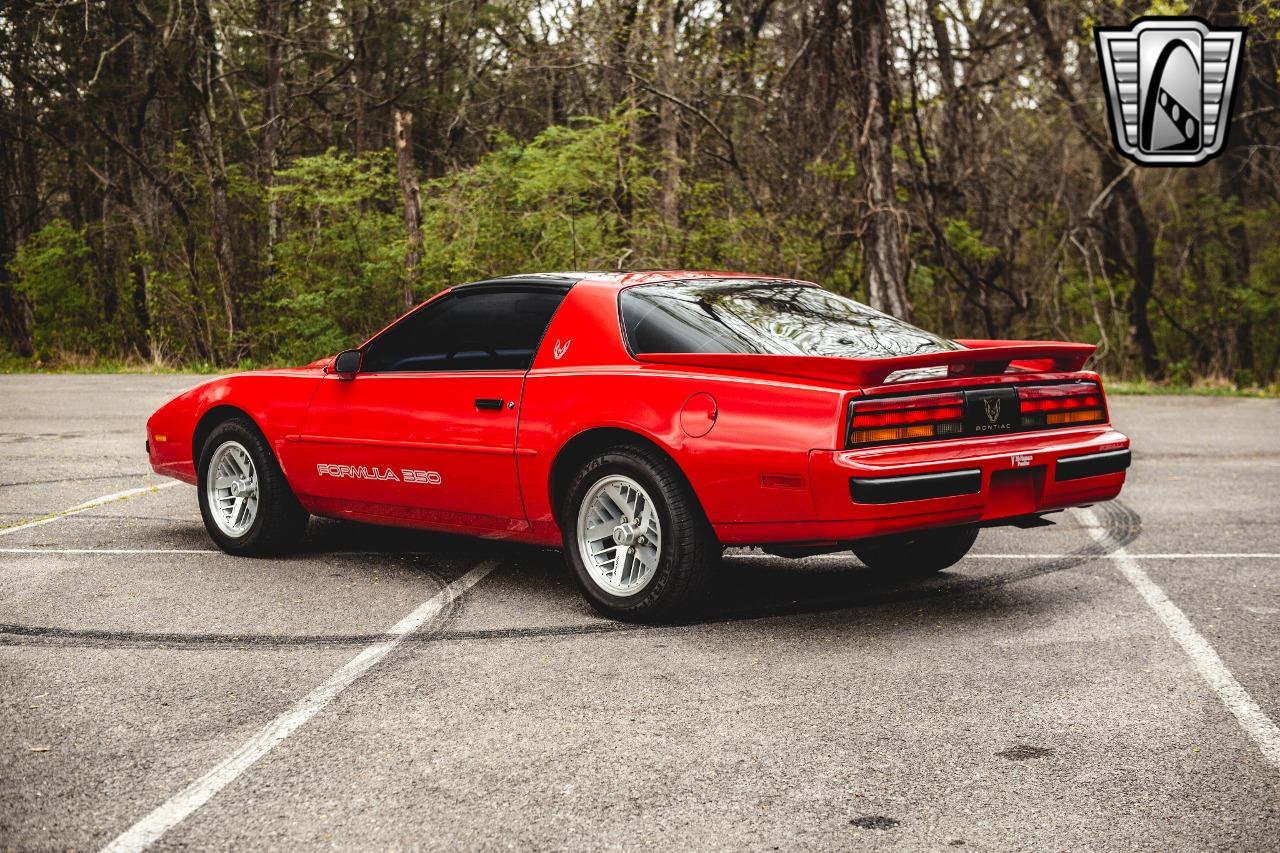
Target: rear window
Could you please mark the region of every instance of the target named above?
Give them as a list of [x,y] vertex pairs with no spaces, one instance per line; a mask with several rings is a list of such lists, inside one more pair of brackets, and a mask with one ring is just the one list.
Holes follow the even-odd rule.
[[717,353],[831,356],[862,358],[876,358],[962,349],[958,344],[913,326],[846,297],[815,287],[795,282],[748,280],[716,280],[643,285],[623,290],[620,303],[623,326],[631,351],[638,355],[648,353]]

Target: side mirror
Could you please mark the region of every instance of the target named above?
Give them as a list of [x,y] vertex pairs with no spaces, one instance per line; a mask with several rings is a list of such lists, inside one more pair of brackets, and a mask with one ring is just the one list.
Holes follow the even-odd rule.
[[362,352],[357,349],[343,351],[333,360],[332,371],[340,380],[351,381],[360,370],[362,359]]

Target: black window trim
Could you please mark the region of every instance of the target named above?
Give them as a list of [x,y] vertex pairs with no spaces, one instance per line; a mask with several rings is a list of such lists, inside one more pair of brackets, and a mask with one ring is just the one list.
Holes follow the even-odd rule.
[[561,295],[561,300],[535,344],[528,368],[496,368],[397,371],[361,371],[361,376],[440,376],[484,374],[525,375],[531,370],[551,325],[576,279],[569,279],[562,282],[538,278],[511,277],[511,278],[476,281],[453,286],[436,298],[426,301],[385,328],[358,347],[363,356],[374,343],[420,313],[455,299],[491,293],[525,293],[536,291]]

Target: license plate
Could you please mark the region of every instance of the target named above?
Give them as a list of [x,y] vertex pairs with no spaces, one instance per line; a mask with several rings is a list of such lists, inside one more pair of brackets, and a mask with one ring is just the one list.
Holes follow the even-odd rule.
[[966,390],[965,423],[965,433],[971,435],[995,435],[1012,432],[1016,429],[1019,414],[1018,401],[1016,390],[1009,388]]

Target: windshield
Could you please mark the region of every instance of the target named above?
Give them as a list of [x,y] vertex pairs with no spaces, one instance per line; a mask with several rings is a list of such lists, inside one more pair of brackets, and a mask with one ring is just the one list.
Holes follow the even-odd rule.
[[959,345],[838,294],[802,283],[738,279],[665,283],[633,287],[623,290],[620,303],[624,330],[633,353],[725,353],[878,358],[962,349]]

